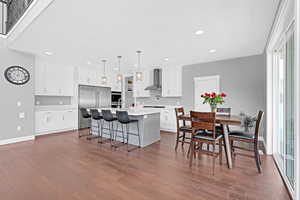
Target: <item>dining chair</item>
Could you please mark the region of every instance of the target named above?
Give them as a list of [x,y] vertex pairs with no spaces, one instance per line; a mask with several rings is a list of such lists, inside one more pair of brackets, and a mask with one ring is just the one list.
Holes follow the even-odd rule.
[[[255,158],[257,168],[259,173],[261,173],[261,161],[259,153],[259,139],[258,141],[259,135],[259,130],[264,113],[263,111],[259,111],[257,115],[255,129],[254,134],[248,133],[250,132],[238,131],[233,131],[229,132],[229,136],[231,145],[233,160],[235,160],[236,155],[240,155]],[[236,146],[235,147],[234,142],[242,142],[253,145],[253,149],[248,149],[240,146]],[[254,156],[248,154],[236,152],[235,149],[241,149],[239,150],[249,151],[254,153]]]
[[180,108],[175,108],[176,117],[177,127],[177,135],[176,140],[175,151],[177,151],[178,145],[180,143],[181,143],[183,147],[184,144],[190,144],[191,136],[187,137],[186,134],[187,133],[192,133],[192,129],[190,125],[186,125],[186,121],[181,119],[180,120],[180,116],[182,116],[186,113],[184,113],[184,108],[182,107],[178,107]]
[[[192,167],[193,157],[194,159],[194,154],[198,153],[198,157],[202,155],[204,153],[213,157],[213,174],[214,176],[215,168],[215,160],[218,156],[220,164],[222,164],[222,150],[223,134],[217,131],[216,130],[216,113],[212,112],[197,112],[191,111],[190,113],[192,130],[191,149],[190,163],[189,163],[191,168]],[[211,152],[209,148],[205,150],[202,147],[203,144],[212,145],[212,150]],[[219,150],[217,153],[216,150],[216,145],[219,145]]]

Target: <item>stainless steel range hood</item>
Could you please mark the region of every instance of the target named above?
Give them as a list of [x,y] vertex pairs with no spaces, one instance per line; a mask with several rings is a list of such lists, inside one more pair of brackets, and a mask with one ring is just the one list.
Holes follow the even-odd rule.
[[160,91],[162,88],[162,73],[161,69],[154,69],[153,80],[153,85],[151,85],[145,88],[145,90],[149,90]]

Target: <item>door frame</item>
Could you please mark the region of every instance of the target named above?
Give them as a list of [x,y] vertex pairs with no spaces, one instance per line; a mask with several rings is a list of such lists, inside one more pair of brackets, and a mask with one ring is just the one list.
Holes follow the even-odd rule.
[[213,76],[208,76],[194,77],[194,85],[193,83],[194,91],[194,95],[193,102],[194,100],[193,106],[195,110],[196,104],[195,106],[196,100],[196,92],[195,85],[196,81],[200,80],[204,80],[215,79],[217,80],[217,93],[221,92],[220,91],[220,75],[211,75]]

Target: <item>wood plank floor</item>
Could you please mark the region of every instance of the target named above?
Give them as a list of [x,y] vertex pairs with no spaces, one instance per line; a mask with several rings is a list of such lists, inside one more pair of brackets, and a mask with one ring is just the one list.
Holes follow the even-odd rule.
[[196,161],[192,169],[188,168],[188,161],[185,154],[186,150],[179,149],[178,153],[174,153],[175,134],[167,133],[161,133],[161,141],[142,149],[127,154],[124,147],[112,151],[107,143],[102,146],[96,145],[96,141],[88,141],[84,138],[78,139],[76,131],[38,137],[34,142],[27,142],[2,146],[0,148],[0,199],[7,200],[115,200],[148,200],[152,199],[173,200],[185,199],[196,200],[230,200],[243,199],[252,200],[256,199],[269,200],[283,200],[290,199],[271,157],[262,157],[262,163],[263,173],[258,175],[254,160],[238,156],[235,168],[231,170],[226,167],[225,158],[222,166],[217,164],[215,177],[211,175],[211,157],[203,156],[201,160]]

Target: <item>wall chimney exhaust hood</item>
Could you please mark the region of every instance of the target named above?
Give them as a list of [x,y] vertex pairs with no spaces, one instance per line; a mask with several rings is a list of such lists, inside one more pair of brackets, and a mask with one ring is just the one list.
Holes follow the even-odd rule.
[[162,73],[161,69],[154,69],[153,81],[153,85],[151,85],[145,88],[145,90],[161,91],[162,87]]

